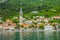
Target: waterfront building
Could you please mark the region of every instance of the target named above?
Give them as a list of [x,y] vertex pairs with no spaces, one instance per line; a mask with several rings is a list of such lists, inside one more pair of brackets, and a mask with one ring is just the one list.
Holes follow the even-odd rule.
[[44,26],[44,30],[53,30],[53,26],[49,24],[48,24]]

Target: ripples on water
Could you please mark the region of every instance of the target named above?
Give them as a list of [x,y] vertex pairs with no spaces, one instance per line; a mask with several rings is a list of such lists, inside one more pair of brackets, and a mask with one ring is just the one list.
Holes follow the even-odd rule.
[[22,32],[11,32],[13,31],[10,32],[6,31],[8,32],[0,32],[0,40],[60,40],[60,31],[42,31],[30,32],[24,32],[26,31]]

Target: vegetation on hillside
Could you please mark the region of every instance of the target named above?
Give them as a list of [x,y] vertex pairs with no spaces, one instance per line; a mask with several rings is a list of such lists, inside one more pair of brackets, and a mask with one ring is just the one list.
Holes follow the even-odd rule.
[[[40,16],[41,14],[41,16],[50,17],[54,16],[58,15],[56,16],[60,15],[60,0],[9,0],[6,2],[0,3],[0,17],[2,17],[2,20],[5,20],[9,18],[9,19],[13,19],[12,18],[17,16],[18,17],[19,16],[19,12],[21,7],[23,8],[24,17],[28,16],[29,18],[29,15],[31,19],[33,16],[38,16],[36,15]],[[39,11],[39,13],[38,14],[34,14],[30,12],[32,11]],[[22,5],[19,4],[22,3]],[[31,15],[30,16],[30,14],[31,14]]]

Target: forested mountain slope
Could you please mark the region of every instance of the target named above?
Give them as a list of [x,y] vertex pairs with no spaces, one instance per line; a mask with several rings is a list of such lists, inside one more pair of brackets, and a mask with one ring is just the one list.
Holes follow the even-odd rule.
[[[8,0],[5,2],[0,3],[0,16],[4,18],[4,20],[5,19],[10,18],[10,19],[15,16],[19,16],[20,7],[24,8],[23,9],[23,13],[28,14],[32,11],[38,11],[40,12],[36,15],[42,15],[46,16],[47,14],[47,17],[55,16],[56,15],[60,15],[60,0]],[[22,3],[22,6],[19,4]],[[6,17],[7,18],[5,18],[3,17]],[[1,1],[2,0],[0,0],[0,1]],[[24,16],[25,16],[25,15],[24,14]]]

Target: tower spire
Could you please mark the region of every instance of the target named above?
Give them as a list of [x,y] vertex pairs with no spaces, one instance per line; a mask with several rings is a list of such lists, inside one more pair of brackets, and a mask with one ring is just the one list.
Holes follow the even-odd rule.
[[20,9],[19,18],[19,22],[20,24],[23,23],[23,16],[22,5],[22,1],[20,4]]

